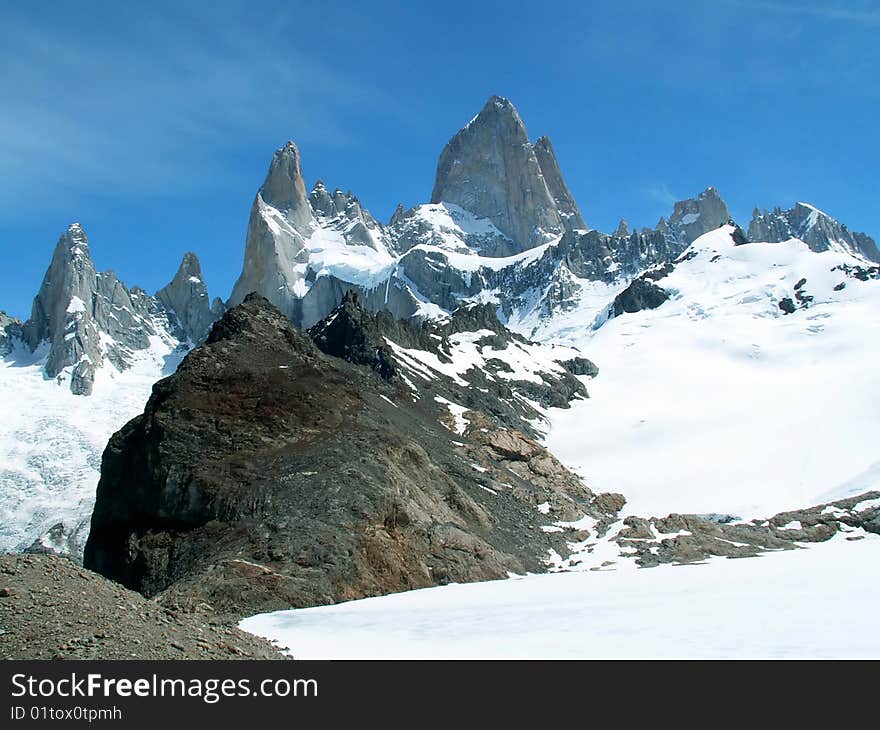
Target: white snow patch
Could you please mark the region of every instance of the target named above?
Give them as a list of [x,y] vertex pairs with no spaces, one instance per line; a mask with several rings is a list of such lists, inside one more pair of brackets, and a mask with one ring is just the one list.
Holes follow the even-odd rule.
[[97,368],[92,396],[75,396],[69,390],[69,372],[60,376],[57,382],[46,378],[43,369],[48,347],[44,344],[29,360],[27,353],[20,352],[0,362],[0,403],[25,403],[27,407],[7,408],[0,422],[0,551],[13,551],[25,548],[56,523],[62,522],[69,533],[76,533],[76,546],[81,550],[88,535],[88,521],[94,502],[102,454],[110,436],[132,418],[141,413],[156,381],[174,370],[183,355],[161,337],[152,335],[150,348],[131,354],[131,368],[119,373],[109,362]]
[[[624,493],[629,514],[728,513],[750,519],[817,504],[880,487],[880,464],[876,456],[880,417],[875,400],[880,388],[880,288],[877,282],[848,279],[844,291],[833,290],[846,276],[834,267],[861,262],[840,252],[813,253],[800,241],[734,246],[728,225],[699,238],[690,248],[694,256],[657,284],[676,294],[659,308],[613,318],[594,331],[565,315],[542,326],[540,337],[576,346],[600,367],[599,375],[589,383],[590,399],[573,402],[569,409],[549,411],[551,426],[545,445],[559,458],[582,475],[594,490]],[[778,307],[780,297],[793,296],[794,284],[806,277],[805,289],[814,299],[810,307],[784,317]]]
[[241,621],[240,628],[291,647],[291,653],[300,659],[393,658],[871,658],[880,657],[880,634],[876,630],[876,613],[880,600],[880,582],[863,580],[880,560],[880,537],[868,534],[854,543],[841,536],[803,550],[783,551],[749,559],[712,559],[703,565],[655,567],[650,569],[530,575],[510,580],[432,588],[322,607],[262,614]]
[[464,413],[468,412],[469,409],[454,403],[440,396],[435,396],[435,401],[446,406],[452,415],[454,422],[454,431],[460,435],[464,434],[469,424],[469,420],[464,417]]
[[82,299],[75,295],[71,297],[71,298],[66,310],[67,314],[68,313],[86,312],[86,308],[84,303]]
[[874,498],[876,499],[865,500],[861,501],[852,507],[852,511],[858,513],[866,510],[880,507],[880,498]]

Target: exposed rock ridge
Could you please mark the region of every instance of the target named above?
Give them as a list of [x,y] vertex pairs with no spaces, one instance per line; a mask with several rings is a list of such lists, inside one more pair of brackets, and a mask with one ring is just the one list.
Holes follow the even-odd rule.
[[[545,417],[529,403],[566,408],[572,399],[588,397],[587,389],[575,375],[595,376],[597,368],[574,350],[544,348],[510,331],[499,321],[495,306],[487,304],[465,305],[456,308],[448,319],[419,321],[395,319],[388,311],[370,312],[363,308],[356,293],[349,290],[340,306],[307,332],[322,352],[353,363],[370,367],[387,380],[407,383],[418,398],[422,389],[412,384],[428,377],[429,396],[463,408],[484,413],[496,427],[515,429],[534,437],[539,433],[534,425]],[[515,377],[507,359],[531,360],[532,372]],[[460,361],[470,364],[453,375],[449,371]],[[543,365],[535,360],[536,354],[547,357]],[[433,358],[439,363],[436,368],[429,365]]]
[[[113,436],[105,452],[84,565],[166,603],[208,602],[220,616],[240,616],[271,609],[313,605],[437,584],[504,577],[508,571],[541,571],[550,550],[568,553],[562,536],[539,529],[553,519],[576,519],[589,512],[599,524],[610,524],[623,500],[601,500],[525,433],[498,427],[491,417],[472,411],[472,427],[455,434],[446,405],[434,399],[434,379],[413,391],[405,380],[387,381],[368,368],[325,355],[264,298],[252,295],[216,323],[205,343],[188,354],[175,375],[157,383],[144,412]],[[551,505],[552,518],[538,505]]]
[[820,252],[831,249],[840,250],[862,257],[875,262],[880,261],[880,254],[875,241],[865,233],[851,232],[846,226],[808,203],[797,202],[791,209],[783,210],[777,207],[771,212],[755,209],[749,226],[748,237],[750,241],[781,242],[794,238],[804,241],[812,251]]

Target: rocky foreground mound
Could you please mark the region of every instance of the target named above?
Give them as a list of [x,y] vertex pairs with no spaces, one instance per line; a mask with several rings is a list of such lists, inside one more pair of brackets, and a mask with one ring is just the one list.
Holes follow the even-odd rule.
[[[536,412],[519,390],[521,385],[537,397],[559,388],[570,397],[584,397],[583,386],[561,365],[548,361],[545,373],[522,382],[503,360],[526,356],[528,344],[499,336],[497,322],[475,321],[476,333],[448,337],[466,318],[455,320],[443,331],[396,333],[409,349],[382,337],[382,322],[361,311],[351,297],[310,335],[297,329],[265,299],[254,294],[216,323],[205,344],[188,354],[176,374],[157,383],[144,412],[112,437],[104,456],[84,565],[134,590],[184,608],[202,602],[229,618],[282,608],[310,606],[446,583],[504,578],[509,572],[544,571],[551,550],[565,557],[570,541],[587,537],[572,530],[542,530],[560,520],[574,521],[589,514],[599,526],[611,523],[624,501],[617,495],[595,495],[524,431]],[[488,387],[473,387],[456,370],[456,356],[486,367],[461,367]],[[452,399],[473,399],[459,408]]]
[[0,659],[282,659],[280,653],[269,643],[237,629],[219,624],[207,605],[185,614],[165,607],[116,584],[91,571],[78,567],[70,559],[54,556],[0,554]]

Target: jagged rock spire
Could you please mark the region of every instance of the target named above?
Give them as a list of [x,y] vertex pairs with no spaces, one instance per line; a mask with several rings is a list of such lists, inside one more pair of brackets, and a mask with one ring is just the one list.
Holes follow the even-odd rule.
[[96,272],[90,254],[87,236],[80,223],[72,223],[59,239],[39,291],[33,302],[31,316],[22,328],[23,341],[34,351],[44,342],[51,344],[44,370],[49,377],[56,377],[65,367],[73,367],[71,387],[78,394],[90,394],[94,371],[101,359],[100,343],[97,330],[92,322],[94,298],[97,287]]
[[586,225],[579,209],[568,189],[560,170],[551,141],[547,136],[542,136],[535,143],[534,148],[543,176],[556,205],[566,230],[586,229]]
[[439,159],[431,203],[452,203],[480,217],[490,219],[495,226],[512,240],[510,250],[502,253],[518,252],[541,243],[565,230],[565,224],[543,173],[534,147],[530,144],[525,126],[513,104],[503,97],[493,96],[477,116],[448,142]]
[[259,194],[264,202],[284,213],[285,217],[292,227],[303,233],[309,230],[312,224],[312,215],[301,166],[301,159],[298,147],[291,141],[289,141],[275,152],[264,183]]
[[54,378],[70,367],[70,388],[75,394],[86,395],[91,393],[96,369],[102,366],[105,358],[121,368],[125,366],[127,353],[135,349],[143,349],[149,346],[149,336],[156,333],[149,321],[149,297],[136,290],[129,291],[112,272],[96,272],[90,254],[87,236],[79,222],[70,225],[59,240],[39,291],[33,302],[31,317],[21,328],[22,339],[33,351],[45,341],[50,345],[45,365],[46,375]]
[[209,303],[208,291],[203,279],[200,263],[195,253],[189,252],[184,254],[179,268],[172,281],[156,293],[156,298],[163,304],[182,331],[182,338],[194,344],[199,344],[205,339],[213,323],[222,314],[222,310],[216,311],[216,300],[213,306]]

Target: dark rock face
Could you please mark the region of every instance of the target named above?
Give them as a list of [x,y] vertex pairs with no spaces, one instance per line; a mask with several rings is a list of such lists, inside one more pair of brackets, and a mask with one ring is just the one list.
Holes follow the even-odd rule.
[[394,352],[389,342],[436,357],[441,364],[451,365],[455,354],[452,340],[457,334],[483,333],[475,342],[478,351],[491,350],[493,354],[488,360],[485,369],[472,366],[455,379],[438,372],[431,383],[429,395],[443,398],[471,409],[489,414],[497,426],[516,429],[536,437],[533,421],[542,417],[521,395],[546,407],[567,408],[572,399],[589,397],[586,388],[574,375],[590,374],[595,366],[583,357],[577,357],[567,362],[555,361],[555,372],[544,370],[537,372],[542,381],[505,379],[494,377],[500,372],[512,372],[504,360],[504,351],[511,347],[530,344],[526,339],[510,331],[499,321],[495,307],[489,303],[457,307],[447,320],[397,320],[386,310],[372,312],[362,306],[359,295],[349,290],[340,305],[323,320],[308,330],[308,334],[323,353],[376,370],[385,380],[394,381],[399,377],[409,382],[418,377],[419,369],[412,370],[412,362]]
[[599,374],[599,369],[593,362],[586,358],[582,357],[576,357],[560,363],[571,373],[578,376],[584,376],[595,377]]
[[[540,525],[585,514],[612,519],[603,502],[529,436],[500,426],[492,413],[469,412],[471,427],[451,435],[448,410],[431,396],[444,384],[427,382],[419,395],[397,380],[387,381],[368,368],[326,355],[263,298],[252,294],[215,324],[205,344],[189,353],[176,374],[157,383],[144,412],[112,437],[103,456],[101,476],[84,565],[144,594],[179,603],[206,601],[221,614],[236,616],[285,607],[314,605],[448,582],[500,578],[510,571],[541,571],[549,549],[567,553],[565,539],[541,530]],[[325,346],[335,347],[331,321],[313,333]],[[349,297],[337,313],[359,319],[353,299]],[[355,361],[370,348],[346,350]],[[549,517],[536,508],[546,501],[553,508]]]
[[[392,353],[383,338],[383,330],[394,323],[389,313],[384,311],[374,315],[366,311],[359,306],[357,294],[350,290],[345,296],[340,306],[327,317],[309,330],[309,335],[322,352],[352,363],[369,367],[388,380],[392,379],[397,373]],[[386,327],[382,327],[383,320],[392,320],[386,323]]]
[[880,266],[863,266],[843,264],[833,268],[832,271],[839,270],[846,276],[861,281],[867,281],[873,279],[880,279]]
[[624,313],[633,313],[647,309],[654,309],[662,305],[670,296],[668,292],[647,279],[639,277],[635,280],[615,298],[613,305],[614,316],[619,316]]
[[791,314],[796,311],[796,307],[793,301],[790,297],[785,297],[779,301],[778,304],[779,309],[785,314]]

